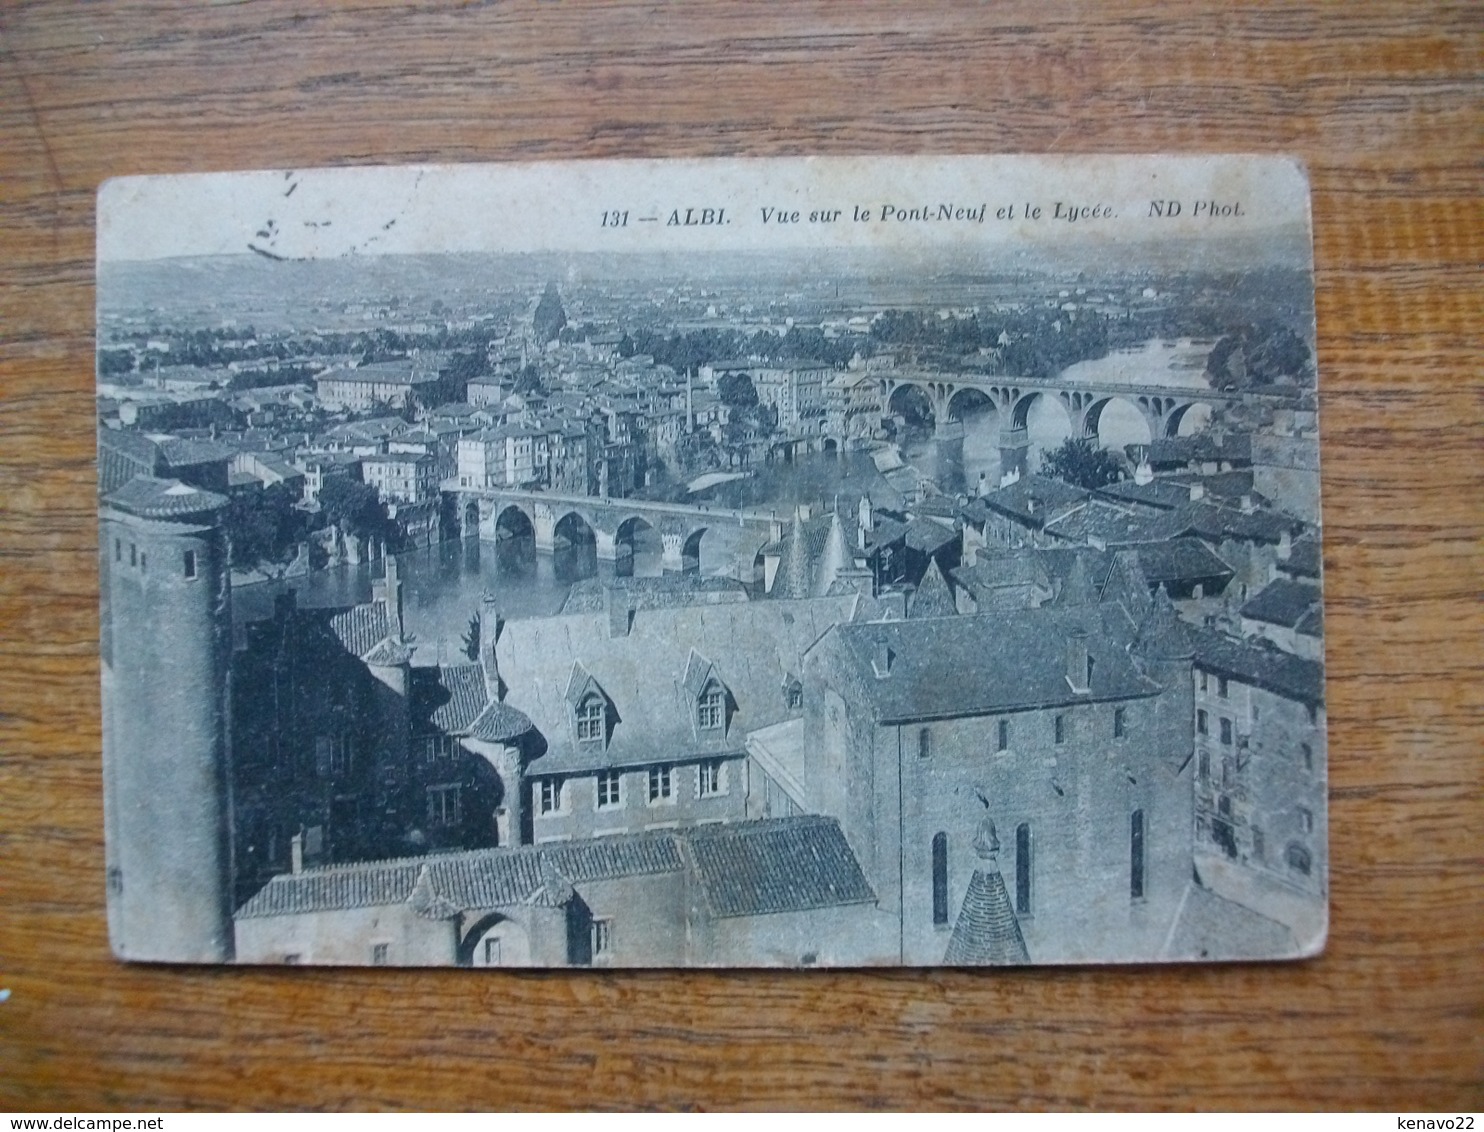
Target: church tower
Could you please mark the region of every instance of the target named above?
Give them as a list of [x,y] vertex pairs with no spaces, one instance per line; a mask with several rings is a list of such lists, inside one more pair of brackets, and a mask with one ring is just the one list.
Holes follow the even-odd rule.
[[105,829],[109,928],[114,951],[122,959],[175,962],[220,962],[233,958],[229,823],[228,680],[232,631],[227,541],[218,521],[226,498],[179,482],[139,476],[103,498],[100,519],[101,643],[104,720]]

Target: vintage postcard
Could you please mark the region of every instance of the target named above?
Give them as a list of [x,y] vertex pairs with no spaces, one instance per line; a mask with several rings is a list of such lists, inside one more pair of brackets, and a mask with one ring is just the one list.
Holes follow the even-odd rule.
[[1004,965],[1297,958],[1321,951],[1327,926],[1327,787],[1313,277],[1307,176],[1294,161],[1256,156],[635,161],[284,171],[115,179],[99,192],[97,386],[107,897],[114,952],[141,961],[485,967]]

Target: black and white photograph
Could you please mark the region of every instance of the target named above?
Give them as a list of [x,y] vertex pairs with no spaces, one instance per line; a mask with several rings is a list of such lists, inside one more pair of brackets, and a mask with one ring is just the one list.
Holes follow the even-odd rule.
[[1314,285],[1307,177],[1282,157],[1102,157],[723,159],[289,170],[114,179],[99,191],[96,374],[106,882],[110,940],[118,958],[148,962],[465,967],[907,967],[1283,960],[1318,955],[1328,931],[1327,776]]

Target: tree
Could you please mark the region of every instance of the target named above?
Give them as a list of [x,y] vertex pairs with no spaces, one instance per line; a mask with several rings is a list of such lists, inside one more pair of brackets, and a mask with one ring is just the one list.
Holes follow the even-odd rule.
[[323,514],[328,522],[339,526],[344,533],[360,538],[387,537],[390,524],[386,508],[374,487],[342,476],[328,477],[320,491],[319,498]]
[[718,379],[717,388],[718,396],[722,402],[734,408],[749,408],[758,404],[758,396],[754,385],[749,375],[745,373],[725,373]]
[[1057,448],[1045,454],[1042,465],[1043,475],[1088,489],[1096,489],[1118,481],[1121,477],[1122,469],[1116,456],[1108,450],[1097,447],[1090,438],[1068,438]]
[[520,394],[544,394],[546,391],[544,382],[539,371],[535,365],[529,363],[516,377],[513,388],[514,392]]
[[287,561],[303,536],[306,523],[304,514],[295,508],[288,490],[281,484],[273,484],[260,491],[235,495],[230,498],[224,514],[224,523],[231,545],[230,565],[240,569],[250,569],[264,563],[279,563]]
[[478,662],[481,640],[481,627],[479,615],[477,611],[471,617],[468,625],[462,637],[462,650],[471,662]]
[[1304,381],[1310,373],[1311,357],[1309,347],[1302,337],[1286,325],[1270,321],[1259,325],[1244,326],[1220,339],[1208,355],[1207,370],[1214,384],[1223,390],[1240,390],[1251,386]]

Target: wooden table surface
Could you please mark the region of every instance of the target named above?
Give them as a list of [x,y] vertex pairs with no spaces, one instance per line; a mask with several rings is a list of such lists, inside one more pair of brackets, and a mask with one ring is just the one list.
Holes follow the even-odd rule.
[[[119,1111],[203,1107],[863,1106],[1372,1107],[1435,1111],[1484,1106],[1484,930],[1480,847],[1484,662],[1480,551],[1484,401],[1480,383],[1484,18],[1476,4],[1154,4],[620,3],[88,6],[61,1],[0,9],[0,910],[0,1108]],[[508,974],[128,967],[109,958],[103,911],[92,402],[93,194],[108,175],[333,164],[619,156],[1277,150],[1306,160],[1314,185],[1322,419],[1332,807],[1332,933],[1323,958],[1293,965],[1004,972]]]

